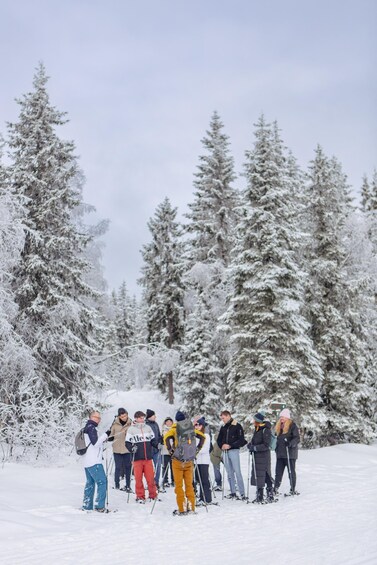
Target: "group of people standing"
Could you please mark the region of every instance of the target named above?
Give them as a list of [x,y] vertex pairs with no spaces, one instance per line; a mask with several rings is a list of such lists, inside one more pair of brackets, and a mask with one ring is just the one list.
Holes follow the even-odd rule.
[[[153,501],[169,486],[174,486],[178,509],[173,512],[179,515],[195,512],[196,505],[212,504],[212,490],[224,490],[221,463],[225,466],[230,492],[225,498],[248,501],[240,465],[240,450],[245,444],[250,452],[248,478],[250,484],[256,486],[256,497],[253,503],[271,502],[276,500],[286,466],[289,474],[290,494],[296,494],[296,474],[295,465],[298,454],[299,431],[287,407],[281,412],[274,430],[261,409],[254,416],[254,431],[249,444],[245,438],[243,428],[226,409],[219,414],[223,424],[214,440],[204,416],[192,419],[179,410],[175,416],[175,423],[171,417],[165,418],[161,432],[153,410],[136,411],[132,421],[126,409],[120,408],[109,430],[99,437],[97,427],[101,418],[99,412],[92,412],[84,430],[88,448],[84,456],[86,482],[84,494],[83,509],[106,512],[105,503],[107,487],[107,479],[102,463],[103,444],[107,441],[112,442],[115,468],[114,477],[115,488],[131,493],[131,474],[134,473],[136,502],[145,504],[147,490],[149,499]],[[270,453],[273,445],[272,436],[276,437],[276,460],[275,479],[272,478]],[[212,462],[216,485],[212,487],[209,475],[209,467]],[[94,506],[94,492],[97,484],[97,498]],[[126,481],[124,487],[120,487],[121,477]],[[198,489],[198,503],[196,489]]]

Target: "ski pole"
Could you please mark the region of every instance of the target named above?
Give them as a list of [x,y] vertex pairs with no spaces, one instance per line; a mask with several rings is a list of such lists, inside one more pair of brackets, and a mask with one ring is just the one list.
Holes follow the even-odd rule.
[[[256,488],[257,496],[256,494],[258,500],[258,492],[257,479],[256,468],[255,459],[255,455],[253,451],[252,453],[252,464],[254,472]],[[250,480],[251,482],[251,477]]]
[[224,498],[225,480],[225,475],[226,467],[225,462],[227,454],[227,451],[224,450],[223,452],[224,456],[223,467],[222,487],[222,501]]
[[[154,500],[150,514],[152,514],[154,510],[157,501],[158,495],[157,493],[156,496]],[[167,472],[169,468],[169,466],[167,465],[164,472],[163,477],[163,484],[165,479],[166,478]]]
[[206,499],[205,493],[204,491],[200,473],[197,463],[195,459],[195,466],[194,471],[197,471],[197,475],[199,478],[199,482],[201,490],[203,496],[203,500],[205,505],[206,511],[208,514],[208,505]]
[[248,481],[247,488],[247,504],[249,501],[249,490],[251,478],[250,474],[251,470],[250,467],[250,463],[251,455],[249,450],[248,459],[248,463],[247,480]]
[[108,485],[109,481],[108,477],[109,473],[109,467],[107,453],[106,454],[106,508],[108,511],[109,499],[109,487]]
[[290,484],[291,491],[292,495],[294,491],[292,481],[291,469],[289,455],[289,451],[287,443],[286,444],[287,462],[288,471]]
[[[131,474],[132,474],[134,462],[135,454],[137,452],[133,452],[131,464]],[[130,489],[127,494],[127,503],[129,503],[130,495],[130,490],[132,489]]]

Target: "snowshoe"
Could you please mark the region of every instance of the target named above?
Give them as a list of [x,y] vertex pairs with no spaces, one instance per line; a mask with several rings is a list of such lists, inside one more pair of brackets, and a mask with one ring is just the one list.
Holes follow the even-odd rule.
[[213,490],[213,491],[220,492],[222,491],[222,486],[220,485],[218,485],[214,487]]
[[239,497],[234,493],[230,493],[230,494],[225,496],[226,499],[235,500],[239,500]]
[[182,512],[177,509],[172,512],[172,514],[175,516],[184,516],[188,513],[184,511]]
[[154,502],[155,500],[157,501],[161,501],[161,499],[157,497],[155,498],[149,497],[148,501],[150,502]]
[[95,512],[99,513],[103,513],[106,514],[112,512],[112,511],[106,508],[97,508],[96,507]]
[[300,495],[300,493],[296,491],[291,491],[293,490],[289,491],[289,493],[285,493],[284,496],[287,497]]
[[165,488],[163,487],[159,487],[158,490],[159,493],[165,493],[167,492]]
[[136,502],[140,504],[145,504],[146,500],[145,502],[145,499],[141,498],[136,498]]

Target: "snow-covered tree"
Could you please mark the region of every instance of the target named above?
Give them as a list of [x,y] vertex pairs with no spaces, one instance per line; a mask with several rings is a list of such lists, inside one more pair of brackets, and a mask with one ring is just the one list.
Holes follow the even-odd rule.
[[276,125],[272,128],[261,116],[256,126],[254,149],[246,152],[245,175],[247,179],[242,220],[239,225],[238,240],[231,267],[233,285],[229,308],[223,319],[223,329],[228,331],[232,345],[232,365],[229,384],[229,400],[240,419],[248,421],[257,407],[266,406],[277,400],[288,404],[304,430],[315,434],[320,422],[320,415],[317,410],[322,372],[309,335],[309,326],[303,315],[305,274],[299,266],[301,235],[297,227],[295,203],[295,187],[292,177],[292,160],[286,156]]
[[346,225],[351,212],[349,192],[345,176],[340,173],[339,164],[327,158],[319,146],[310,167],[310,198],[311,244],[309,258],[308,308],[311,326],[311,335],[321,362],[324,377],[322,382],[320,407],[325,416],[326,425],[321,434],[321,443],[348,441],[369,441],[375,433],[375,425],[369,420],[370,410],[372,373],[374,363],[360,309],[360,286],[351,276],[352,266],[347,248]]
[[[162,345],[169,349],[173,349],[181,343],[183,336],[183,305],[181,229],[176,220],[177,209],[171,206],[169,199],[165,198],[163,202],[158,206],[154,217],[147,223],[153,240],[143,247],[142,254],[144,262],[140,282],[143,287],[143,298],[146,304],[147,312],[147,320],[148,342]],[[157,383],[161,391],[168,394],[169,402],[173,404],[173,371],[166,374],[160,373],[157,379]]]
[[[0,364],[1,368],[0,391],[0,400],[4,407],[8,406],[10,398],[14,395],[21,380],[33,375],[34,369],[34,361],[31,351],[24,342],[22,338],[14,329],[14,323],[18,310],[12,288],[13,276],[13,271],[21,259],[21,253],[24,243],[24,230],[20,219],[22,206],[19,200],[15,198],[11,191],[7,170],[2,164],[2,141],[0,140],[0,267]],[[6,424],[8,412],[0,409],[0,417],[2,425]]]
[[9,125],[9,143],[11,150],[10,181],[12,190],[24,205],[23,223],[25,227],[25,241],[20,262],[14,271],[13,287],[19,309],[15,324],[16,330],[31,349],[36,362],[36,371],[41,385],[54,396],[77,394],[93,382],[89,369],[89,358],[94,344],[92,340],[96,315],[95,310],[83,302],[85,297],[93,296],[95,292],[84,280],[84,274],[91,269],[83,254],[90,237],[79,232],[73,219],[74,211],[81,203],[79,194],[74,183],[78,170],[73,143],[58,138],[57,129],[66,122],[64,115],[51,105],[46,87],[47,79],[44,67],[40,64],[35,74],[32,91],[18,100],[20,110],[18,122]]
[[214,112],[211,119],[210,127],[202,141],[206,154],[199,157],[198,170],[195,175],[194,188],[194,201],[189,204],[189,211],[186,216],[189,221],[185,229],[191,236],[188,254],[190,266],[198,262],[211,262],[220,261],[224,266],[228,264],[232,245],[235,220],[235,209],[238,202],[238,195],[232,185],[236,177],[234,171],[234,162],[229,150],[229,138],[223,131],[223,124],[218,114]]
[[192,415],[197,414],[205,415],[207,422],[218,423],[218,416],[223,405],[225,393],[223,369],[214,347],[213,330],[213,320],[210,314],[211,308],[204,304],[205,298],[203,292],[198,298],[194,311],[190,313],[186,322],[184,343],[182,349],[178,381],[183,400],[182,409]]

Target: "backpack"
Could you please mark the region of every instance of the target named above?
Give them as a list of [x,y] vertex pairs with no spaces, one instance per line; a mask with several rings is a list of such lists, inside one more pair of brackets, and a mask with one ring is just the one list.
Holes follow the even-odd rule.
[[275,451],[277,444],[277,437],[274,431],[272,429],[271,431],[271,435],[270,442],[269,446],[271,451]]
[[176,428],[177,436],[177,444],[174,451],[174,458],[175,458],[181,461],[191,461],[195,460],[197,448],[195,431],[194,427],[192,423],[189,419],[182,420],[184,421],[177,422]]
[[85,454],[90,444],[86,445],[84,433],[84,428],[83,428],[76,434],[75,439],[75,445],[76,453],[81,456]]

